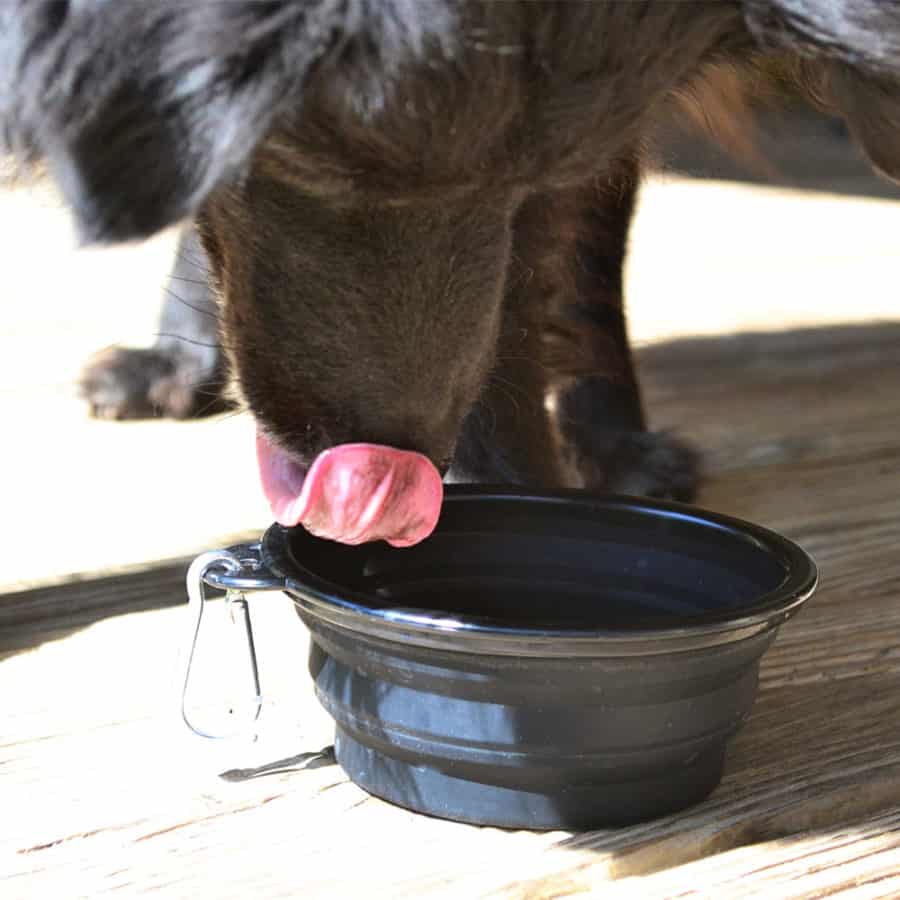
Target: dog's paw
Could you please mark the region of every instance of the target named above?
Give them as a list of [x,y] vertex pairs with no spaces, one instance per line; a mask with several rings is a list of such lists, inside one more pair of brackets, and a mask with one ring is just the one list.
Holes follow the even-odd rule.
[[229,405],[222,395],[222,386],[216,375],[199,367],[195,361],[164,349],[112,347],[98,353],[88,361],[79,378],[79,392],[88,403],[92,415],[98,418],[119,420],[164,417],[182,419],[209,415],[223,410]]
[[586,488],[624,494],[688,502],[694,498],[700,478],[700,454],[695,449],[666,433],[629,432],[620,434],[599,458],[589,459],[581,458],[579,466]]

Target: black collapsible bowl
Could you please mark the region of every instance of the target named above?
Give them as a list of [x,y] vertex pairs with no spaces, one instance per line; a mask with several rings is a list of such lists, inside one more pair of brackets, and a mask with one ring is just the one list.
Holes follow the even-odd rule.
[[679,810],[706,797],[720,781],[726,744],[748,714],[756,694],[759,663],[781,624],[796,612],[816,587],[816,568],[807,554],[785,538],[754,525],[682,505],[568,492],[522,494],[508,489],[450,488],[434,535],[416,547],[398,550],[382,544],[350,547],[316,539],[301,529],[270,528],[262,541],[262,561],[283,580],[311,634],[310,668],[320,701],[336,721],[336,758],[352,780],[371,793],[413,810],[466,822],[538,829],[577,829],[628,824]]

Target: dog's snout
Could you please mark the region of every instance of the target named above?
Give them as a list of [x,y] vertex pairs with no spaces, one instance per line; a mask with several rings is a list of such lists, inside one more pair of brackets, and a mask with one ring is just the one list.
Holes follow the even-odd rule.
[[301,430],[272,424],[271,432],[282,435],[280,443],[307,467],[324,452],[340,446],[355,444],[376,445],[417,453],[427,457],[442,475],[446,474],[452,463],[458,425],[451,420],[440,421],[435,418],[412,414],[398,415],[387,405],[380,407],[369,405],[367,414],[358,414],[351,418],[345,409],[341,415],[323,415],[308,423]]

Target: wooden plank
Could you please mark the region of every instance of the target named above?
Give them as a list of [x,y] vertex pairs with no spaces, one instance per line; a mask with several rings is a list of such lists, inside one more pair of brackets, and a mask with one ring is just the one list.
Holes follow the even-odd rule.
[[597,872],[597,863],[591,863],[553,879],[549,878],[512,885],[490,895],[507,900],[541,900],[575,894],[616,899],[639,896],[643,898],[763,897],[770,899],[832,896],[838,893],[843,897],[896,897],[900,891],[900,812],[893,811],[861,822],[851,822],[821,831],[811,831],[711,855],[685,865],[644,877],[628,876],[611,886],[606,872]]
[[[177,652],[187,627],[179,565],[13,596],[11,607],[0,606],[0,692],[7,702],[0,746],[0,776],[6,813],[0,839],[4,897],[99,896],[117,890],[133,896],[161,889],[167,897],[404,897],[729,896],[896,896],[900,825],[900,560],[900,493],[893,490],[900,457],[891,445],[890,424],[900,399],[897,367],[900,333],[848,332],[783,336],[776,377],[762,364],[764,340],[705,344],[694,368],[680,344],[646,354],[655,417],[710,445],[713,475],[702,496],[705,504],[777,527],[811,547],[823,568],[822,589],[801,616],[787,624],[763,664],[759,701],[729,754],[726,778],[710,800],[687,812],[632,828],[579,835],[506,832],[424,818],[372,799],[347,781],[328,754],[332,726],[315,701],[305,669],[306,635],[286,598],[267,596],[253,602],[266,702],[263,734],[256,744],[198,745],[178,729],[173,681]],[[211,614],[198,662],[199,711],[208,715],[240,702],[247,689],[224,618]],[[733,418],[733,433],[718,423],[736,395],[752,397],[753,416]]]

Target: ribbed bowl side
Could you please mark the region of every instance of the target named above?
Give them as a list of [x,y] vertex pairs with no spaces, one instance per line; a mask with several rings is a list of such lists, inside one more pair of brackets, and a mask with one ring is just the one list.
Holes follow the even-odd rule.
[[421,812],[482,824],[536,828],[585,828],[624,824],[672,812],[703,799],[720,781],[725,745],[750,711],[756,694],[759,660],[774,638],[774,630],[690,653],[605,657],[600,643],[595,658],[571,659],[497,656],[428,650],[342,631],[303,616],[313,635],[309,665],[320,701],[337,722],[337,759],[356,783],[376,795]]

